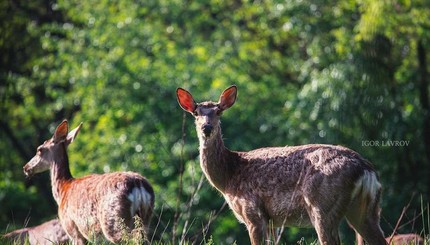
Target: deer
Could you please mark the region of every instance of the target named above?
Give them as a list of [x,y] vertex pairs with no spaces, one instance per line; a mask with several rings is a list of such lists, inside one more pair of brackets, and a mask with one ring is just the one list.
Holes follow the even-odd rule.
[[387,241],[389,245],[424,245],[424,240],[420,235],[413,233],[409,233],[405,234],[397,234],[386,238],[386,242]]
[[[390,245],[424,245],[424,239],[419,235],[415,233],[407,233],[405,234],[396,234],[385,238],[386,242]],[[364,242],[362,237],[357,235],[356,239],[357,241],[357,245],[364,245]]]
[[238,221],[245,224],[252,245],[268,244],[268,226],[279,227],[289,226],[302,227],[314,227],[321,245],[340,245],[339,225],[344,216],[357,233],[361,234],[367,243],[373,245],[387,245],[379,224],[379,205],[382,189],[377,173],[370,162],[354,151],[345,147],[335,145],[313,144],[297,146],[267,147],[244,152],[229,150],[223,143],[220,120],[221,114],[235,103],[237,96],[237,86],[233,85],[221,92],[218,102],[208,101],[196,103],[191,93],[181,87],[176,89],[177,100],[181,108],[194,116],[199,145],[199,158],[202,171],[209,183],[222,194]]
[[[37,153],[23,168],[24,172],[27,177],[49,170],[53,196],[58,206],[58,216],[61,224],[73,244],[82,244],[95,239],[106,239],[114,244],[133,239],[147,238],[149,230],[149,225],[154,205],[154,190],[146,178],[135,172],[116,172],[101,174],[93,174],[78,178],[74,178],[70,171],[67,150],[69,144],[73,142],[81,128],[83,123],[68,133],[68,121],[64,120],[57,127],[52,137],[37,148]],[[135,225],[135,223],[141,224],[141,227]]]
[[68,236],[62,227],[58,219],[53,219],[33,227],[28,227],[16,230],[3,235],[4,239],[17,244],[26,244],[26,240],[31,245],[43,245],[62,244],[66,244],[69,240]]

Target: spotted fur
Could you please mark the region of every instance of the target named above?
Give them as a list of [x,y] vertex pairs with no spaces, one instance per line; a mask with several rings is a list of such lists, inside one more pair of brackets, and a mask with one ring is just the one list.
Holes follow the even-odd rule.
[[379,223],[378,205],[381,193],[381,186],[372,165],[357,153],[345,147],[332,145],[309,145],[263,148],[245,152],[232,151],[226,148],[222,139],[220,120],[221,113],[234,104],[237,94],[237,86],[231,86],[222,93],[218,102],[195,103],[191,94],[180,87],[177,91],[178,102],[184,110],[190,112],[195,118],[196,129],[199,140],[201,167],[210,184],[220,191],[239,221],[246,224],[252,245],[260,244],[267,239],[268,225],[283,226],[312,227],[316,229],[320,243],[324,245],[340,245],[338,230],[340,221],[345,217],[358,233],[362,234],[368,243],[374,245],[386,245]]

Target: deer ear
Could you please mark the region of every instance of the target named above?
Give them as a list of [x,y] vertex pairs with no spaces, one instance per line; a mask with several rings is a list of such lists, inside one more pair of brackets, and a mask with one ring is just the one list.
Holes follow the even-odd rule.
[[57,143],[65,139],[66,139],[68,131],[68,124],[67,120],[63,120],[56,129],[53,138],[54,142]]
[[234,85],[231,86],[225,90],[223,92],[221,95],[218,103],[219,103],[221,109],[224,110],[228,109],[229,108],[235,103],[237,95],[237,87]]
[[196,104],[191,94],[187,91],[181,88],[179,88],[176,90],[177,98],[178,102],[182,109],[191,113],[193,113],[196,108]]
[[81,128],[83,123],[81,122],[78,127],[77,127],[70,132],[68,134],[66,139],[66,143],[67,145],[73,142],[79,132]]

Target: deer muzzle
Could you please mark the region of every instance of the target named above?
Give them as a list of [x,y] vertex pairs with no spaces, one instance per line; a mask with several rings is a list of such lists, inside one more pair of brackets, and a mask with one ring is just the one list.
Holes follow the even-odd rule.
[[202,130],[205,136],[208,137],[209,137],[213,129],[213,126],[209,124],[206,124],[202,126]]
[[49,169],[49,165],[48,162],[43,162],[39,155],[35,155],[23,168],[24,173],[27,177],[31,177],[36,174],[47,170]]
[[33,169],[30,165],[29,167],[29,164],[27,164],[23,167],[23,171],[24,173],[27,177],[31,177],[33,174]]

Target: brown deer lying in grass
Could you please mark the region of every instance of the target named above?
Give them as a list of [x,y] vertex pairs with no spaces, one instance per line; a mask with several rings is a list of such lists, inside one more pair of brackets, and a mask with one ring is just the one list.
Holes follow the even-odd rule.
[[266,242],[269,223],[279,226],[315,227],[321,245],[340,245],[338,227],[344,216],[358,233],[371,245],[386,245],[379,221],[378,207],[381,193],[381,186],[376,173],[371,164],[357,153],[345,147],[330,145],[308,145],[285,147],[262,148],[247,152],[238,152],[227,149],[224,145],[221,134],[220,119],[221,114],[235,103],[237,92],[236,86],[231,86],[222,93],[218,102],[208,102],[196,103],[189,92],[181,88],[177,88],[177,98],[181,107],[194,116],[200,147],[200,165],[210,184],[222,193],[238,220],[246,224],[252,245],[257,245]]
[[64,230],[61,225],[58,219],[54,219],[37,226],[24,228],[10,232],[2,236],[4,239],[14,243],[15,244],[24,244],[28,241],[29,244],[34,245],[43,245],[62,244],[66,244],[69,240],[69,238]]
[[394,235],[391,237],[387,237],[386,240],[389,244],[390,245],[424,245],[424,240],[420,235],[412,233],[408,233],[410,234],[400,234]]
[[[385,238],[388,244],[391,245],[424,245],[424,240],[420,235],[413,233],[409,233],[405,234],[398,234],[390,236]],[[357,236],[357,245],[364,245],[364,242],[361,236]]]
[[[117,172],[98,175],[94,174],[79,178],[73,178],[70,172],[67,151],[67,146],[74,140],[80,129],[82,124],[68,134],[68,123],[65,119],[57,128],[52,138],[46,141],[37,148],[37,153],[24,167],[24,172],[28,176],[50,169],[51,182],[53,195],[58,205],[58,214],[62,225],[74,244],[84,244],[86,240],[94,240],[94,238],[103,237],[112,242],[117,243],[139,235],[147,237],[149,225],[154,203],[154,194],[151,186],[146,179],[137,173],[129,172]],[[141,220],[144,229],[135,226],[135,217]]]

